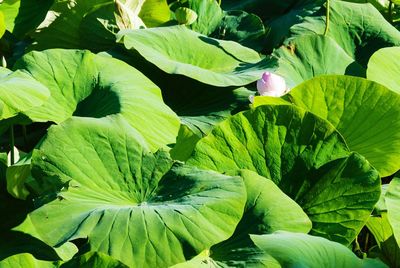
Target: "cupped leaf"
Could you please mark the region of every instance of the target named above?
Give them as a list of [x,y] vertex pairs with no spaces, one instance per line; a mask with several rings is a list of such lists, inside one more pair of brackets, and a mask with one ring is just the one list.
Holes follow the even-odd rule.
[[344,140],[330,123],[308,112],[290,105],[278,105],[276,106],[261,106],[253,110],[242,112],[226,120],[213,129],[209,135],[198,142],[191,157],[187,163],[204,168],[225,172],[240,169],[249,169],[275,182],[281,190],[299,204],[310,218],[313,223],[313,228],[311,232],[348,245],[356,236],[364,224],[378,199],[380,192],[380,180],[377,171],[373,169],[363,157],[355,153],[350,154]]
[[220,23],[222,19],[223,15],[223,11],[217,2],[217,0],[188,0],[187,3],[189,8],[195,11],[198,16],[195,22],[189,26],[189,28],[199,33],[206,35],[210,35],[217,27]]
[[367,76],[368,79],[375,81],[385,86],[396,93],[400,94],[400,77],[399,73],[400,67],[400,47],[391,47],[389,48],[384,48],[379,50],[373,54],[368,63]]
[[37,259],[32,255],[28,253],[24,253],[20,254],[17,254],[0,261],[0,268],[52,268],[56,268],[57,266],[55,262],[39,260]]
[[10,118],[17,115],[19,113],[27,111],[32,108],[40,106],[50,97],[50,93],[46,86],[37,81],[30,75],[20,71],[13,72],[5,68],[0,67],[0,120]]
[[[232,86],[241,86],[256,81],[266,69],[274,66],[274,61],[269,59],[262,59],[256,51],[242,46],[236,42],[219,40],[208,37],[187,29],[184,25],[158,28],[134,30],[126,30],[118,33],[118,40],[128,49],[136,51],[148,61],[155,65],[166,73],[183,75],[199,81],[206,84],[223,87]],[[188,42],[191,46],[187,46]]]
[[376,216],[371,216],[366,225],[368,229],[372,234],[374,238],[377,243],[377,246],[370,249],[369,254],[371,256],[377,256],[383,261],[391,267],[396,267],[400,266],[400,248],[395,239],[392,228],[388,220],[387,212],[381,212],[381,214]]
[[[373,53],[381,48],[400,45],[400,32],[388,22],[385,19],[372,5],[368,4],[351,3],[339,0],[330,0],[330,21],[327,35],[337,42],[344,50],[351,57],[366,68],[369,58]],[[290,30],[291,38],[298,36],[302,36],[306,34],[324,34],[326,26],[326,8],[321,8],[320,11],[315,13],[308,17],[302,22],[293,26]]]
[[32,52],[25,55],[14,67],[27,71],[51,90],[51,97],[43,106],[30,110],[25,113],[32,121],[41,122],[51,121],[59,123],[73,116],[101,118],[111,114],[120,114],[135,128],[143,135],[153,151],[169,143],[174,143],[179,127],[179,120],[173,111],[163,103],[160,89],[136,69],[118,60],[93,54],[87,51],[54,49],[41,52]]
[[222,2],[223,8],[229,10],[242,10],[249,11],[256,14],[260,16],[264,19],[268,19],[268,18],[280,16],[284,14],[294,8],[301,8],[309,4],[310,2],[316,4],[321,5],[326,1],[316,0],[311,1],[309,0],[291,0],[287,1],[267,0],[250,0],[246,1],[234,0],[227,0]]
[[208,251],[206,251],[187,262],[173,267],[207,267],[208,264],[212,267],[281,267],[274,258],[258,249],[251,240],[249,234],[265,234],[272,233],[278,230],[282,230],[308,233],[311,228],[311,222],[300,206],[287,196],[270,180],[261,176],[254,172],[249,170],[240,170],[236,173],[241,176],[245,183],[247,194],[247,200],[245,208],[245,212],[232,237],[227,240],[215,245]]
[[175,265],[170,268],[217,268],[238,267],[242,267],[259,268],[263,267],[268,268],[281,268],[282,266],[273,258],[269,255],[264,253],[260,250],[253,243],[250,245],[241,245],[239,244],[237,248],[234,248],[230,251],[228,250],[224,252],[222,256],[220,256],[215,259],[214,260],[215,256],[211,255],[209,249],[203,252],[197,256],[186,262]]
[[38,25],[45,19],[47,12],[51,5],[53,1],[51,0],[3,0],[0,5],[0,10],[5,16],[5,23],[6,29],[17,37],[21,39],[27,34],[35,30]]
[[69,261],[64,263],[59,266],[61,268],[74,268],[78,267],[83,268],[128,268],[128,266],[106,254],[99,252],[88,252],[88,253],[78,256],[74,258]]
[[[298,106],[308,110],[332,123],[344,137],[350,149],[363,155],[379,172],[381,176],[387,176],[396,172],[400,167],[400,96],[377,83],[360,78],[345,76],[320,76],[304,83],[292,90],[287,97],[291,101]],[[262,103],[262,98],[254,104],[257,105]]]
[[49,261],[36,259],[34,256],[28,253],[17,254],[0,261],[0,268],[59,268],[73,268],[77,267],[84,268],[128,268],[128,266],[117,260],[105,254],[98,252],[90,252],[85,254],[77,256],[70,260],[65,262],[57,261]]
[[365,76],[365,69],[351,57],[331,38],[327,36],[317,35],[304,35],[289,41],[283,46],[272,53],[278,58],[278,66],[275,72],[285,78],[288,87],[292,88],[303,82],[319,75],[328,74],[344,74],[356,76]]
[[260,51],[264,48],[265,42],[265,38],[266,30],[262,21],[257,15],[245,12],[246,11],[235,10],[237,11],[231,11],[225,12],[221,22],[216,30],[211,36],[218,39],[228,40],[235,41],[247,47]]
[[29,194],[29,191],[25,188],[25,183],[31,176],[31,154],[26,154],[19,159],[17,163],[8,167],[6,172],[7,188],[8,193],[14,197],[20,199],[25,200]]
[[238,225],[232,238],[243,236],[250,234],[261,234],[272,233],[279,230],[307,233],[311,230],[312,224],[308,217],[297,203],[281,191],[277,185],[270,179],[265,178],[250,170],[239,170],[238,173],[243,179],[246,187],[247,195],[247,200],[245,208],[245,213],[241,221]]
[[119,0],[97,0],[89,2],[80,0],[68,0],[66,1],[56,0],[51,6],[46,18],[41,24],[38,29],[33,35],[35,42],[32,49],[41,50],[51,48],[75,48],[82,49],[86,48],[96,51],[106,50],[115,44],[115,33],[122,29],[135,29],[148,26],[158,26],[170,19],[169,9],[165,0],[145,0],[141,1]]
[[361,260],[346,247],[340,244],[320,237],[316,237],[305,234],[284,232],[284,230],[273,234],[265,235],[251,235],[251,238],[258,247],[263,251],[269,254],[278,261],[284,267],[333,267],[361,267],[388,267],[379,260],[371,259],[367,259]]
[[[180,118],[182,124],[189,128],[191,132],[200,138],[210,132],[215,125],[232,115],[238,112],[249,108],[249,96],[255,92],[244,87],[235,88],[229,87],[217,87],[205,84],[182,75],[173,75],[167,74],[145,60],[141,57],[132,57],[132,55],[126,55],[127,51],[114,50],[104,55],[111,55],[128,63],[141,71],[147,77],[161,88],[163,97],[165,102]],[[176,158],[183,161],[186,159]]]
[[5,32],[6,28],[5,24],[4,17],[3,13],[0,10],[0,38],[2,37]]
[[74,118],[58,126],[51,127],[47,136],[38,149],[34,152],[32,160],[35,178],[43,183],[43,193],[47,192],[57,198],[44,204],[29,214],[43,240],[51,245],[58,245],[74,239],[88,237],[88,250],[104,252],[132,267],[163,267],[185,261],[185,257],[196,254],[229,237],[242,216],[246,198],[246,192],[241,178],[227,176],[173,162],[165,152],[149,153],[141,139],[140,135],[119,117],[115,116],[103,120],[87,118]]

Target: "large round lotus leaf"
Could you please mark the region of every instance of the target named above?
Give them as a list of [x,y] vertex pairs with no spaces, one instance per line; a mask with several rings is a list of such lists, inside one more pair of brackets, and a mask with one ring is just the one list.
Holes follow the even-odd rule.
[[366,225],[366,226],[373,236],[377,244],[377,247],[371,249],[371,255],[377,256],[391,267],[400,267],[400,248],[395,239],[392,228],[387,216],[387,212],[380,211],[380,215],[371,216]]
[[114,50],[109,53],[104,53],[104,55],[112,56],[122,60],[140,70],[144,75],[161,88],[163,97],[165,102],[181,119],[181,123],[189,127],[191,131],[200,137],[210,132],[215,125],[235,113],[248,108],[250,95],[254,95],[254,91],[248,89],[244,87],[235,88],[229,87],[218,87],[205,84],[182,75],[171,75],[161,70],[141,57],[131,57],[131,55],[126,55],[126,51],[122,51]]
[[2,37],[5,32],[6,28],[5,24],[4,17],[3,13],[0,10],[0,38]]
[[194,23],[190,24],[189,28],[197,32],[202,34],[207,35],[211,34],[217,28],[221,22],[223,15],[223,11],[217,1],[213,0],[189,0],[187,2],[188,8],[196,12],[197,16],[198,16]]
[[371,268],[383,268],[388,267],[379,260],[371,259],[360,259],[348,248],[338,243],[319,237],[312,236],[305,234],[284,232],[284,230],[273,234],[265,235],[252,235],[251,238],[254,242],[261,250],[275,258],[284,267],[319,267],[334,268],[338,267]]
[[385,195],[385,201],[387,208],[387,213],[388,219],[393,231],[393,233],[399,247],[400,247],[400,178],[396,177],[390,182],[390,184],[386,194]]
[[206,267],[204,263],[210,263],[216,267],[280,267],[273,258],[259,250],[250,239],[249,234],[265,234],[272,233],[278,230],[309,233],[311,226],[311,222],[300,206],[286,195],[270,180],[265,178],[250,170],[241,170],[236,173],[243,178],[246,187],[247,195],[247,200],[244,214],[232,237],[225,241],[213,246],[210,251],[198,256],[190,261],[176,266],[177,267]]
[[236,42],[213,39],[190,30],[183,26],[173,26],[171,27],[162,27],[149,29],[131,30],[122,31],[118,33],[119,42],[123,42],[127,49],[134,50],[147,60],[165,72],[172,74],[180,74],[210,85],[225,87],[228,86],[239,86],[248,84],[257,80],[265,70],[271,67],[275,64],[273,60],[262,59],[256,51],[242,46]]
[[172,268],[217,268],[238,267],[261,268],[280,268],[282,267],[277,260],[266,254],[257,248],[249,239],[252,245],[237,244],[233,249],[227,249],[220,258],[214,259],[213,255],[210,256],[210,251],[208,250],[205,251],[188,261],[183,263],[180,263],[171,267]]
[[380,189],[380,181],[377,171],[373,169],[363,157],[355,153],[350,154],[344,140],[330,123],[308,112],[290,105],[278,105],[276,106],[261,106],[253,110],[239,113],[218,125],[209,135],[198,142],[191,157],[187,163],[204,168],[225,172],[240,169],[248,169],[274,181],[282,191],[298,203],[313,222],[313,228],[311,232],[348,245],[357,235],[367,219],[379,197]]
[[92,117],[100,118],[112,114],[120,114],[145,137],[152,150],[169,143],[174,143],[179,127],[179,119],[171,109],[163,103],[160,89],[136,69],[118,60],[93,54],[87,51],[54,49],[41,52],[32,52],[26,55],[16,63],[15,68],[24,69],[49,88],[51,92],[51,98],[42,106],[24,113],[33,121],[40,122],[52,121],[59,123],[73,116]]
[[221,2],[224,9],[233,10],[244,10],[249,11],[258,15],[265,19],[282,15],[290,10],[290,9],[303,7],[310,3],[318,3],[318,5],[321,5],[326,1],[322,0],[290,0],[286,1],[272,0],[249,0],[245,1],[237,0],[226,0]]
[[42,84],[37,81],[28,74],[20,71],[13,72],[0,66],[0,120],[9,118],[14,116],[21,112],[24,112],[34,107],[40,106],[49,98],[50,94],[49,90]]
[[279,230],[308,233],[311,229],[311,222],[300,206],[294,201],[280,190],[278,186],[270,179],[265,178],[250,170],[241,170],[237,173],[243,178],[246,187],[247,195],[247,200],[245,208],[245,213],[241,221],[236,228],[234,236],[239,238],[249,234],[259,234],[272,233]]
[[0,268],[59,268],[74,268],[78,267],[83,268],[128,268],[128,266],[113,258],[105,254],[98,252],[91,252],[78,256],[68,261],[64,262],[49,261],[36,259],[34,256],[28,253],[17,254],[0,261]]
[[52,0],[3,0],[0,4],[0,10],[5,16],[5,23],[6,29],[14,35],[20,38],[24,38],[24,35],[32,31],[45,19],[46,13],[52,3]]
[[273,55],[278,58],[278,66],[275,72],[285,78],[288,87],[292,88],[297,85],[316,76],[326,74],[344,74],[356,76],[364,76],[365,70],[351,57],[330,37],[318,35],[304,35],[289,41],[286,45],[274,51]]
[[232,11],[224,12],[223,18],[219,25],[217,29],[211,36],[218,39],[229,40],[237,42],[245,46],[259,51],[263,50],[266,42],[265,41],[266,29],[264,25],[262,20],[257,15],[253,14],[240,10],[234,10]]
[[17,254],[9,257],[3,260],[0,260],[0,268],[52,268],[56,268],[57,266],[55,262],[53,263],[49,261],[47,261],[35,259],[35,257],[28,253],[20,253],[22,254]]
[[115,44],[115,33],[122,29],[129,28],[129,29],[147,26],[157,26],[164,23],[170,19],[170,12],[167,4],[165,0],[128,1],[124,0],[119,1],[109,0],[93,0],[89,2],[81,0],[55,0],[49,8],[46,18],[40,25],[37,30],[33,35],[36,42],[33,45],[33,49],[40,50],[51,48],[86,48],[97,51],[105,50],[111,47]]
[[243,213],[246,197],[245,187],[241,178],[222,175],[211,171],[205,171],[178,163],[174,163],[165,152],[159,152],[153,155],[143,145],[138,134],[117,116],[102,120],[89,118],[75,118],[50,128],[49,132],[38,149],[33,154],[32,162],[34,175],[38,182],[43,182],[43,191],[58,197],[44,204],[29,214],[38,232],[46,243],[54,246],[79,238],[88,238],[88,250],[104,252],[131,267],[164,267],[185,261],[186,256],[198,253],[231,236]]
[[99,252],[90,252],[85,254],[75,257],[69,261],[68,261],[57,267],[64,268],[75,268],[77,267],[82,268],[128,268],[128,266],[106,254]]
[[379,172],[381,176],[387,176],[396,172],[400,167],[400,95],[393,92],[377,83],[360,78],[345,76],[321,76],[305,82],[292,90],[287,98],[297,105],[308,110],[332,123],[344,137],[350,149],[363,155]]
[[379,50],[373,54],[368,63],[367,76],[368,79],[378,82],[396,93],[400,94],[400,47],[392,47],[390,48],[384,48]]
[[[338,0],[330,0],[330,24],[327,35],[336,41],[352,59],[353,58],[365,68],[370,57],[373,53],[381,48],[386,47],[400,45],[400,32],[388,22],[372,5],[364,3],[362,4],[349,2]],[[300,36],[307,34],[324,34],[326,26],[326,9],[321,7],[321,10],[306,18],[302,23],[294,25],[290,30],[291,37]]]

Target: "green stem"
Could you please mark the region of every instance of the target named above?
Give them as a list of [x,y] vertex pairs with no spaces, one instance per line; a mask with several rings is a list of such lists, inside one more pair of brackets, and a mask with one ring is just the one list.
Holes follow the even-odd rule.
[[390,23],[393,23],[393,5],[394,5],[392,1],[390,1],[389,4],[388,14],[388,18]]
[[27,132],[26,125],[22,125],[23,139],[25,147],[26,145],[27,147]]
[[327,0],[326,5],[326,25],[324,33],[324,36],[326,36],[329,30],[330,22],[330,0]]
[[11,157],[10,161],[11,165],[13,165],[15,161],[14,148],[15,143],[14,138],[14,127],[12,124],[10,127],[10,148],[11,146],[10,155],[10,159]]
[[366,232],[365,240],[364,251],[364,252],[368,252],[368,251],[369,247],[368,249],[369,237],[369,232]]

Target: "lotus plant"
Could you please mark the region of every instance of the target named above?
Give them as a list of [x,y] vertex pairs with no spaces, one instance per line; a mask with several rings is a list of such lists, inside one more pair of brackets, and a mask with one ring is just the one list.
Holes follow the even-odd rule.
[[[259,93],[260,96],[264,96],[279,97],[287,93],[288,91],[284,78],[276,74],[268,72],[264,72],[261,78],[257,82],[257,89]],[[254,97],[253,95],[249,97],[250,101],[253,102]]]

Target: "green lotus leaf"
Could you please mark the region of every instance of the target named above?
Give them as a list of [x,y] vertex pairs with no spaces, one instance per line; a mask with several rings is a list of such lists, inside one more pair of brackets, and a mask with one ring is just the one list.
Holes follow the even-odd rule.
[[[369,58],[373,53],[381,48],[400,45],[400,32],[388,22],[385,19],[372,5],[368,4],[351,3],[339,0],[330,0],[330,21],[327,35],[337,42],[350,57],[366,68]],[[306,17],[304,21],[291,27],[290,32],[291,38],[308,34],[316,34],[320,35],[324,34],[326,26],[326,8],[321,8],[319,12],[314,13],[310,16]]]
[[60,262],[41,260],[37,259],[32,255],[28,253],[17,254],[0,261],[0,268],[59,268],[73,268],[77,267],[86,268],[101,268],[127,268],[129,267],[107,255],[99,252],[90,252],[83,255],[78,256],[68,261],[64,262]]
[[246,187],[247,195],[247,200],[245,208],[245,213],[241,221],[237,227],[234,236],[241,236],[251,234],[259,234],[272,233],[279,230],[307,233],[311,230],[311,222],[300,206],[280,190],[278,186],[270,179],[265,178],[250,170],[239,170],[238,173],[243,179]]
[[365,76],[365,69],[351,57],[331,38],[327,36],[315,35],[304,35],[289,41],[286,45],[274,51],[272,54],[278,58],[278,66],[275,72],[285,78],[288,87],[292,88],[302,83],[303,82],[319,75],[328,74],[344,74],[356,76]]
[[59,247],[52,247],[43,242],[32,223],[30,217],[26,215],[32,210],[33,205],[29,202],[19,200],[10,196],[1,185],[0,188],[0,212],[3,217],[2,221],[0,223],[0,264],[3,260],[12,256],[27,253],[31,254],[39,259],[56,261],[69,259],[78,252],[78,248],[70,242],[66,243]]
[[42,52],[32,52],[27,54],[16,63],[15,67],[27,71],[51,90],[51,97],[43,106],[30,110],[25,113],[32,121],[39,122],[51,121],[59,123],[73,116],[101,118],[111,114],[120,114],[135,128],[143,135],[153,151],[169,143],[174,143],[179,127],[179,120],[173,111],[163,103],[161,93],[157,86],[134,68],[120,61],[111,58],[95,55],[87,51],[55,49]]
[[107,50],[115,44],[115,33],[122,29],[127,29],[145,27],[147,22],[149,26],[157,26],[169,20],[170,16],[168,6],[165,0],[125,1],[127,0],[97,0],[89,2],[80,0],[76,1],[72,0],[65,1],[57,0],[51,6],[46,18],[41,24],[38,29],[33,35],[36,42],[32,48],[36,50],[41,50],[51,48],[77,48],[82,49],[87,48],[96,51]]
[[400,246],[400,178],[396,177],[394,178],[393,178],[389,185],[388,189],[385,195],[385,202],[387,207],[387,211],[388,221],[389,221],[393,231],[395,239],[396,239],[398,245]]
[[13,72],[0,66],[0,120],[10,118],[15,116],[19,113],[27,111],[32,108],[40,106],[49,98],[50,94],[49,90],[42,84],[37,81],[28,74],[18,71]]
[[310,3],[317,3],[321,5],[326,1],[314,0],[291,0],[287,1],[271,0],[250,0],[246,1],[234,0],[227,0],[222,2],[223,8],[227,10],[243,10],[254,13],[263,18],[264,20],[270,18],[284,15],[287,12],[292,9],[298,8],[298,9],[302,8]]
[[139,14],[139,16],[148,28],[149,27],[158,27],[169,21],[171,18],[170,10],[168,4],[166,0],[146,0],[141,7]]
[[400,167],[400,95],[399,95],[376,83],[365,79],[346,76],[320,76],[304,83],[292,90],[286,98],[289,99],[298,106],[308,110],[332,123],[343,136],[351,150],[355,151],[363,155],[379,172],[381,176],[388,176],[396,172]]
[[214,128],[210,134],[198,142],[192,155],[187,162],[189,164],[222,172],[226,172],[239,169],[248,169],[256,172],[260,175],[271,179],[286,194],[300,205],[313,223],[312,234],[320,235],[347,245],[355,238],[365,223],[379,198],[380,190],[380,180],[377,171],[373,169],[363,157],[355,153],[350,153],[342,137],[330,123],[308,112],[290,105],[274,105],[272,106],[261,106],[253,110],[239,113],[226,120]]
[[45,19],[46,13],[50,7],[53,1],[51,0],[3,0],[0,5],[0,12],[2,12],[5,17],[5,25],[6,29],[17,37],[22,39],[25,35],[35,30],[38,25]]
[[21,253],[23,254],[19,254],[11,256],[5,259],[0,261],[0,268],[51,268],[55,268],[57,267],[56,263],[55,263],[48,261],[38,260],[32,255],[28,253]]
[[400,94],[400,80],[399,76],[400,64],[400,47],[392,47],[390,48],[384,48],[379,50],[373,54],[368,63],[367,75],[367,79],[375,81],[385,86],[396,93]]
[[281,267],[274,258],[260,251],[251,240],[249,234],[265,234],[272,233],[278,230],[282,230],[308,233],[311,228],[311,222],[307,216],[299,206],[287,196],[270,180],[265,178],[250,170],[240,170],[236,173],[241,176],[245,182],[247,194],[247,199],[244,216],[238,225],[232,237],[225,241],[213,246],[209,251],[204,252],[187,262],[173,267],[208,267],[205,265],[211,265],[211,267]]
[[253,244],[250,246],[237,245],[240,246],[231,250],[232,251],[225,252],[223,256],[219,257],[223,260],[217,260],[210,256],[208,249],[197,256],[186,262],[175,265],[170,268],[215,268],[238,267],[243,267],[258,268],[262,267],[269,268],[281,268],[282,266],[273,258],[270,255],[266,254],[260,250]]
[[[183,75],[207,84],[221,87],[246,85],[257,80],[265,70],[275,65],[274,60],[268,59],[262,59],[256,51],[242,46],[236,42],[213,39],[190,30],[183,26],[172,26],[170,27],[165,27],[135,30],[126,30],[118,32],[118,40],[125,45],[126,48],[137,52],[148,61],[155,65],[166,73]],[[188,42],[191,46],[187,46]]]
[[387,264],[391,267],[398,267],[400,264],[400,248],[395,239],[392,228],[390,224],[387,216],[387,212],[383,212],[378,216],[371,216],[366,225],[368,229],[372,234],[374,238],[377,243],[377,246],[370,249],[369,255],[378,257]]
[[211,36],[218,39],[229,40],[237,42],[247,47],[251,48],[255,50],[260,51],[264,48],[266,42],[265,41],[266,30],[264,26],[263,22],[257,15],[238,10],[224,12],[222,20],[219,25],[217,29]]
[[189,25],[194,23],[198,17],[196,12],[193,10],[189,8],[183,7],[179,7],[179,8],[175,10],[175,17],[179,24]]
[[181,125],[180,129],[179,130],[176,143],[172,149],[170,150],[170,154],[173,159],[182,161],[186,161],[190,156],[197,142],[200,140],[201,136],[196,135],[190,128],[185,125]]
[[365,259],[361,260],[346,247],[338,243],[330,241],[326,239],[305,234],[280,231],[273,234],[263,235],[251,235],[251,238],[260,249],[269,254],[274,258],[278,260],[283,267],[325,267],[329,268],[342,267],[378,267],[388,267],[379,260],[371,259]]
[[2,37],[5,32],[6,28],[5,24],[4,17],[3,13],[0,10],[0,38]]
[[221,22],[223,15],[223,11],[219,5],[216,0],[188,0],[187,3],[189,8],[195,11],[198,16],[194,23],[190,24],[189,28],[201,34],[210,35],[218,26]]
[[[247,110],[249,106],[249,96],[255,92],[244,87],[234,88],[230,87],[226,88],[217,87],[205,84],[182,75],[173,75],[167,74],[145,60],[141,57],[131,57],[131,55],[126,55],[127,51],[115,50],[109,53],[105,53],[104,55],[112,56],[122,60],[140,70],[144,75],[161,88],[163,97],[165,102],[179,117],[182,124],[189,128],[189,131],[200,138],[210,132],[215,125],[232,115],[242,110]],[[186,158],[174,158],[184,161]],[[187,149],[190,154],[190,146],[183,150]]]
[[264,49],[270,54],[274,49],[278,48],[283,44],[286,39],[290,37],[290,28],[294,25],[298,24],[304,21],[305,18],[311,16],[320,10],[322,5],[327,0],[323,0],[319,1],[307,1],[303,4],[294,6],[289,9],[286,13],[276,17],[269,19],[264,22],[268,30],[267,38],[268,42],[266,42]]
[[[104,252],[131,267],[164,267],[185,261],[187,256],[194,255],[231,236],[242,215],[246,199],[246,192],[241,178],[222,175],[211,171],[205,171],[178,163],[174,163],[166,153],[162,151],[152,155],[146,147],[139,134],[133,129],[119,116],[111,116],[107,119],[74,118],[51,128],[39,148],[32,154],[33,176],[44,185],[38,200],[43,200],[37,209],[29,214],[38,232],[46,243],[53,245],[59,245],[78,238],[88,238],[87,246],[90,251]],[[57,198],[49,202],[47,193]]]
[[59,266],[61,268],[75,268],[77,267],[84,268],[128,268],[128,266],[117,260],[103,253],[99,252],[90,252],[83,255],[78,256],[69,261],[64,263]]
[[8,193],[14,197],[20,199],[24,200],[28,197],[29,193],[24,184],[27,180],[31,178],[31,154],[26,154],[28,155],[23,156],[19,159],[17,163],[8,167],[6,172],[7,188]]

